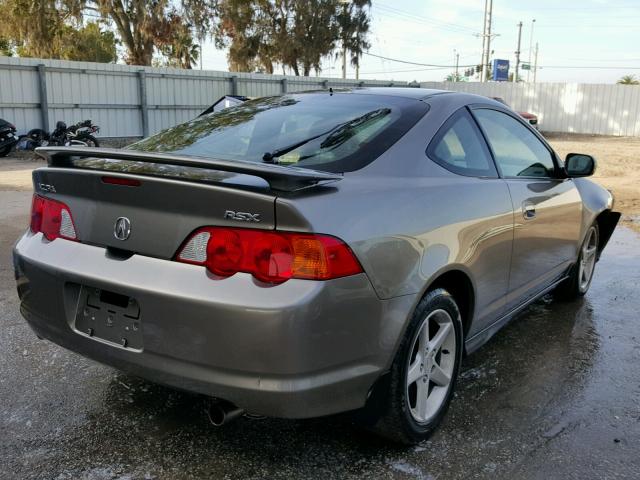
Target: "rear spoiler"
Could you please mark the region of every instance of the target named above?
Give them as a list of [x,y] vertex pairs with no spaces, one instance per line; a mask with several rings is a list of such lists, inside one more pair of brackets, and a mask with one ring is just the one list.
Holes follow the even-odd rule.
[[111,160],[120,160],[207,169],[249,175],[259,177],[265,180],[273,190],[292,191],[322,182],[337,181],[343,178],[342,174],[325,172],[303,168],[243,161],[233,161],[169,154],[120,149],[81,147],[40,147],[35,150],[37,155],[48,161],[49,167],[97,169],[95,168],[79,166],[74,163],[74,158],[97,158]]

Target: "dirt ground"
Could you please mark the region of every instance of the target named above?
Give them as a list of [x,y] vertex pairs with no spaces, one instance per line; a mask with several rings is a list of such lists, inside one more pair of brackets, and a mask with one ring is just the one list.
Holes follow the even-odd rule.
[[568,153],[583,153],[595,156],[598,164],[594,180],[613,192],[616,204],[616,209],[623,213],[623,223],[640,233],[640,138],[620,137],[600,137],[581,135],[548,135],[547,139],[562,158]]

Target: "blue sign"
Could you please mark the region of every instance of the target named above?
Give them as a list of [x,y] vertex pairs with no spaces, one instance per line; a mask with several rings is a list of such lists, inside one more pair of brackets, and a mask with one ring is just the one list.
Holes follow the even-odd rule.
[[492,80],[497,81],[508,81],[509,69],[509,61],[500,59],[494,59],[492,69]]

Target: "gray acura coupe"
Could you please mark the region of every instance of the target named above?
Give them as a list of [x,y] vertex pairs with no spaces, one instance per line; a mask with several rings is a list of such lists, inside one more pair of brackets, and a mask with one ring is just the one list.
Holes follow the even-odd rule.
[[22,313],[37,335],[88,357],[143,378],[216,398],[209,415],[219,425],[244,412],[299,419],[355,410],[367,427],[400,442],[413,443],[429,437],[450,405],[462,358],[486,342],[519,311],[549,291],[568,300],[586,294],[597,262],[619,219],[610,192],[584,178],[594,172],[595,160],[587,154],[569,154],[563,164],[546,141],[521,117],[497,101],[473,95],[415,88],[362,88],[311,92],[256,99],[173,127],[124,149],[40,148],[49,165],[33,172],[34,190],[30,227],[15,246],[14,261]]

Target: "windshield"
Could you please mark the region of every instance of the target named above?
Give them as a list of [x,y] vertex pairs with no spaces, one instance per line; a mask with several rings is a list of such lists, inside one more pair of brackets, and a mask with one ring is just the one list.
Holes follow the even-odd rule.
[[323,93],[296,94],[250,100],[240,105],[203,116],[164,131],[130,146],[133,150],[169,153],[229,160],[276,163],[282,165],[312,168],[333,172],[354,171],[371,162],[405,134],[428,110],[427,104],[414,99],[376,95],[321,92]]

